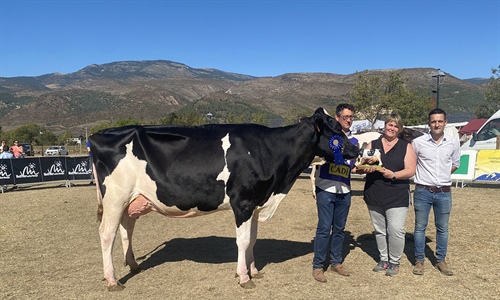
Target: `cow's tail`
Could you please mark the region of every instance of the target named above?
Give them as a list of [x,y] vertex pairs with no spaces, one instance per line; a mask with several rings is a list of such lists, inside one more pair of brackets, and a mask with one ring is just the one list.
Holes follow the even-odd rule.
[[103,214],[102,194],[100,188],[100,183],[95,171],[96,171],[95,166],[93,163],[92,166],[94,175],[94,179],[96,187],[97,193],[98,204],[97,215],[97,222],[101,223]]

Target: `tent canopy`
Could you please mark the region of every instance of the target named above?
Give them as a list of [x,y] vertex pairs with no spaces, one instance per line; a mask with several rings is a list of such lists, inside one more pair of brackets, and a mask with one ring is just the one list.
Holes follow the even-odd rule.
[[474,119],[472,120],[459,130],[459,133],[462,134],[468,135],[478,131],[480,128],[488,119],[484,118],[485,119]]

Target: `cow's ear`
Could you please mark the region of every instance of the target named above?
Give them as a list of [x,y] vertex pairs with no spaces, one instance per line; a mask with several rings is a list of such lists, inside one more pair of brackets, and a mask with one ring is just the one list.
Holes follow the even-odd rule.
[[320,106],[317,110],[316,108],[315,114],[323,115],[327,115],[330,116],[330,115],[327,111],[327,110],[321,107]]

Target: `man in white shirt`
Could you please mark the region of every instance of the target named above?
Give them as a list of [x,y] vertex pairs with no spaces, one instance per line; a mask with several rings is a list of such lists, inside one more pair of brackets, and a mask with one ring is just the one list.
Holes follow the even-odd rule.
[[446,258],[448,242],[448,225],[452,204],[451,186],[452,182],[451,175],[459,166],[460,160],[460,142],[453,137],[443,134],[447,121],[445,110],[437,108],[429,111],[428,122],[430,132],[413,140],[412,145],[417,157],[414,198],[415,221],[414,238],[416,263],[413,270],[414,275],[424,275],[425,246],[426,232],[430,210],[433,208],[435,218],[436,234],[436,257],[437,261],[436,268],[444,275],[450,276],[454,274],[446,263]]

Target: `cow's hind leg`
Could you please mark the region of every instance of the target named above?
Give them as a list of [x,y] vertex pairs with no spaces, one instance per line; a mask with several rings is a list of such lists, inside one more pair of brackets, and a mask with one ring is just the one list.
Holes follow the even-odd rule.
[[106,210],[104,210],[103,217],[101,223],[99,227],[99,231],[101,242],[104,272],[104,277],[107,283],[107,289],[110,291],[118,291],[123,290],[124,287],[117,280],[115,276],[114,268],[112,258],[112,251],[118,228],[120,220],[120,216],[109,216],[106,214]]
[[128,203],[128,199],[125,197],[120,197],[121,195],[114,190],[109,189],[106,196],[103,199],[103,210],[102,219],[99,228],[99,232],[101,241],[102,255],[103,259],[104,277],[107,283],[107,289],[110,291],[118,291],[123,290],[124,286],[116,279],[112,257],[112,252],[117,232],[122,220],[122,216]]
[[132,273],[137,273],[141,272],[141,268],[137,263],[133,252],[132,243],[132,238],[135,225],[137,219],[130,217],[127,213],[123,213],[120,229],[120,233],[122,244],[124,256],[124,265],[129,266]]

